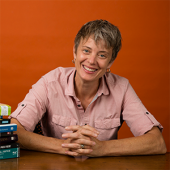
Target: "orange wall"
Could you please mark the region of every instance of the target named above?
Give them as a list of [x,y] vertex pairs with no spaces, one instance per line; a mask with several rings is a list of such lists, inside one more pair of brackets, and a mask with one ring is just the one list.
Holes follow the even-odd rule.
[[[169,41],[170,36],[169,31],[169,1],[159,0],[138,1],[118,0],[107,1],[105,0],[93,0],[95,1],[85,0],[76,1],[70,0],[26,0],[19,1],[11,0],[0,0],[1,21],[0,68],[0,102],[8,104],[12,106],[12,112],[16,109],[18,103],[22,101],[24,97],[33,84],[43,75],[49,71],[59,66],[67,67],[68,66],[73,66],[72,62],[73,54],[72,50],[74,38],[80,27],[89,20],[100,19],[106,19],[118,26],[122,34],[123,40],[123,47],[111,69],[112,72],[128,78],[141,100],[148,109],[161,123],[164,127],[163,135],[170,152],[170,143],[169,136],[170,132],[169,103]],[[119,133],[119,138],[132,136],[125,123]]]

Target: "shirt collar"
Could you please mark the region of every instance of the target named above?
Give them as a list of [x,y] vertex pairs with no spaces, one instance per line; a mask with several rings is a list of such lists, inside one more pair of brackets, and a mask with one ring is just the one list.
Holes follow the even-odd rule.
[[77,95],[75,95],[74,84],[74,78],[76,71],[75,67],[74,69],[71,73],[67,78],[67,85],[65,91],[65,95],[73,96],[73,97]]
[[[74,83],[74,78],[76,71],[76,69],[74,69],[71,74],[67,77],[67,85],[65,90],[65,94],[71,96],[75,97],[76,95],[75,96]],[[97,96],[101,96],[102,94],[107,95],[109,94],[109,91],[106,80],[107,75],[105,73],[105,75],[101,77],[100,81],[100,85],[98,90],[97,92]]]
[[101,94],[108,95],[109,95],[109,90],[107,84],[106,77],[106,73],[105,75],[101,77],[100,84],[99,88],[97,92],[98,96],[103,95]]

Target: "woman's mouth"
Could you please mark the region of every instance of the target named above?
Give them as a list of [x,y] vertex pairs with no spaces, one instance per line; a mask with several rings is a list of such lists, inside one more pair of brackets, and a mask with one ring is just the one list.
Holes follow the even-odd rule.
[[94,72],[98,69],[92,69],[87,67],[83,65],[83,68],[88,71],[93,72]]

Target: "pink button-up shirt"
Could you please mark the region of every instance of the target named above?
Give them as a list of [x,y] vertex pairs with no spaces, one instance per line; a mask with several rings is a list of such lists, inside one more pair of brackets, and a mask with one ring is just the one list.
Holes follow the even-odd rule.
[[15,118],[23,125],[25,129],[29,131],[33,131],[37,123],[41,121],[42,130],[44,135],[61,139],[63,133],[68,133],[65,129],[66,126],[73,125],[78,125],[82,126],[87,124],[97,129],[100,133],[98,137],[99,140],[109,140],[117,138],[117,133],[123,121],[125,121],[134,135],[135,136],[143,135],[146,132],[150,130],[153,126],[157,126],[161,129],[163,128],[158,121],[149,113],[142,103],[129,83],[127,79],[111,73],[106,73],[101,79],[99,88],[93,100],[89,105],[85,111],[84,110],[79,99],[76,97],[74,89],[74,82],[75,68],[64,68],[60,67],[51,71],[41,78],[37,83],[32,86],[32,88],[26,96],[24,100],[19,104],[17,109],[12,113],[11,117]]

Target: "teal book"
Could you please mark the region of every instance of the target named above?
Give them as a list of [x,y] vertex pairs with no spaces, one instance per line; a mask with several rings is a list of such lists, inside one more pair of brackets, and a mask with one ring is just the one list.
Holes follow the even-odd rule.
[[16,158],[20,157],[20,149],[18,146],[17,148],[3,149],[0,150],[0,160],[3,159]]

